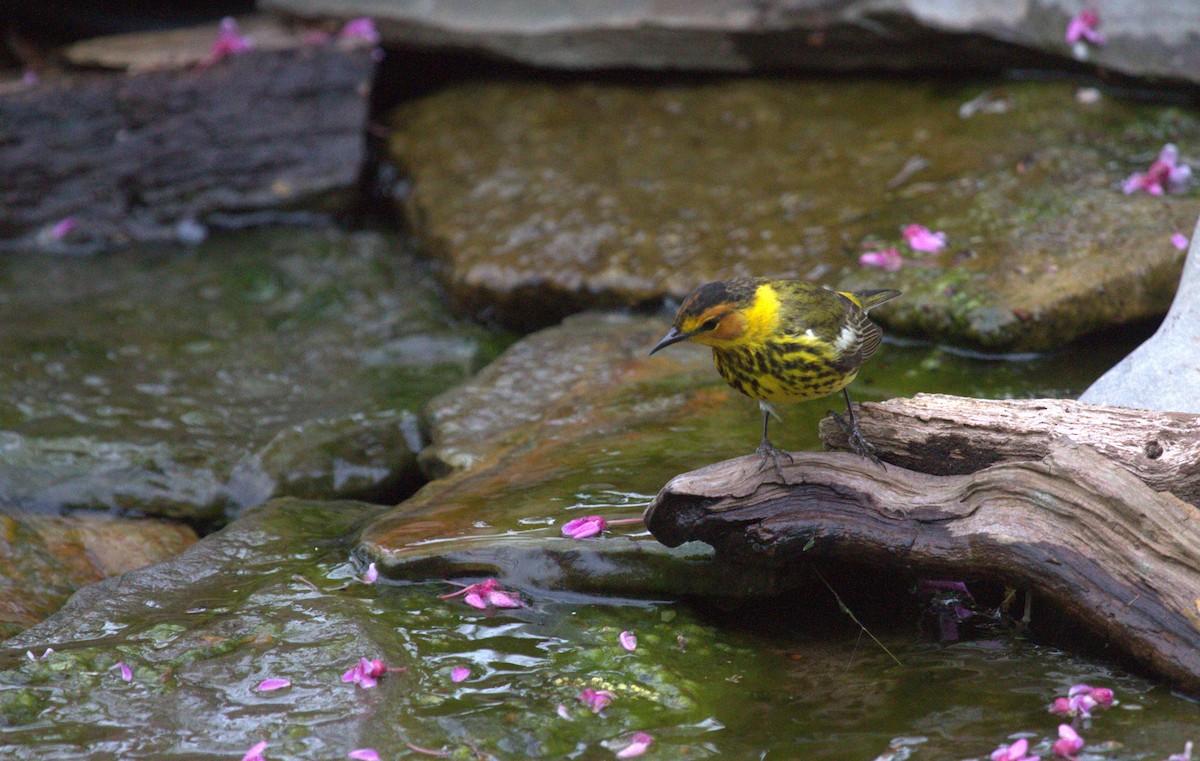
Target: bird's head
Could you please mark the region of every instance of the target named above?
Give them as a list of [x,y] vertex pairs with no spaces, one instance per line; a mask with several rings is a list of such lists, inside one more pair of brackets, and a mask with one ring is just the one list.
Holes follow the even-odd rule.
[[761,285],[752,281],[720,281],[706,284],[697,289],[684,300],[677,313],[672,327],[665,337],[656,344],[650,354],[677,342],[689,340],[719,348],[735,345],[746,336],[748,330],[753,327],[754,309],[760,298],[759,293]]

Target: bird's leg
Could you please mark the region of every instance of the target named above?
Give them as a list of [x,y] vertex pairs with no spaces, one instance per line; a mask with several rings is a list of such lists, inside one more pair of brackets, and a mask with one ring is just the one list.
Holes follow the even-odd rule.
[[844,386],[843,392],[847,407],[849,423],[839,414],[831,411],[831,415],[847,435],[849,447],[852,452],[869,459],[879,466],[884,467],[882,462],[875,453],[875,447],[868,442],[862,434],[847,390]]
[[793,461],[791,454],[785,451],[776,449],[770,442],[768,436],[768,428],[770,417],[774,415],[778,417],[771,405],[764,401],[759,401],[759,406],[763,413],[763,432],[760,444],[756,451],[762,458],[759,471],[763,470],[767,465],[768,461],[773,462],[776,472],[782,480],[783,477],[779,461],[781,455],[787,458],[790,465]]

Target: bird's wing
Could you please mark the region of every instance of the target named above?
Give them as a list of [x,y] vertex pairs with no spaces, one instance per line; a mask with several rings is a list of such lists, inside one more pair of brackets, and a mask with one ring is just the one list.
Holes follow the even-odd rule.
[[882,332],[878,325],[872,322],[864,311],[853,309],[850,316],[851,323],[861,342],[861,361],[865,361],[876,352],[881,342]]

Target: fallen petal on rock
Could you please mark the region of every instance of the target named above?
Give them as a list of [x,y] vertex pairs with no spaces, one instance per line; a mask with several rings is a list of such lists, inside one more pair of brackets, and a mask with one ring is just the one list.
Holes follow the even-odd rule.
[[249,749],[243,757],[242,761],[265,761],[265,760],[262,754],[268,744],[265,740],[256,744]]
[[616,758],[621,759],[633,758],[644,754],[652,744],[653,740],[652,736],[644,732],[637,732],[632,737],[630,743],[616,754]]
[[622,631],[618,638],[621,645],[624,649],[631,652],[635,650],[637,646],[637,636],[628,631]]
[[255,689],[261,692],[278,690],[290,686],[292,682],[283,678],[268,678],[259,683]]
[[124,662],[122,661],[115,664],[110,668],[119,670],[121,679],[126,682],[130,682],[132,678],[132,669]]

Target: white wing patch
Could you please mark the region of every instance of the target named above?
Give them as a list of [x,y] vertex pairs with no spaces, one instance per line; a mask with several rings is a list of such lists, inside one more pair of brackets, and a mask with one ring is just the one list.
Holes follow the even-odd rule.
[[837,355],[843,354],[859,341],[858,333],[853,323],[847,322],[842,328],[834,344],[834,347]]

